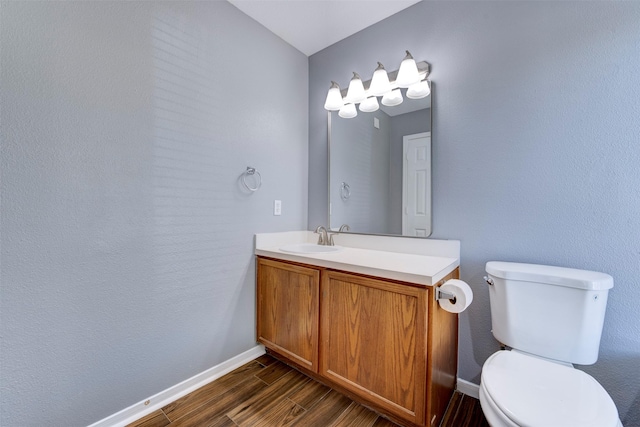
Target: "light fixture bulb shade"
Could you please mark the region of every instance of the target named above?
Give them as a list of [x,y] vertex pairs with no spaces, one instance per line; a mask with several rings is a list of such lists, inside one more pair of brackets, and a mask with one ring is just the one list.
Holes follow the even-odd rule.
[[420,81],[420,78],[416,62],[408,51],[406,51],[406,55],[401,64],[397,75],[396,82],[397,86],[401,88],[407,88]]
[[419,99],[427,97],[430,93],[429,81],[424,80],[411,86],[407,89],[406,94],[407,98],[414,99]]
[[325,100],[324,108],[329,111],[335,111],[340,110],[344,104],[340,89],[336,82],[332,82],[332,84],[327,94],[326,101]]
[[378,66],[375,71],[374,71],[369,90],[369,95],[378,96],[382,96],[391,90],[391,85],[389,81],[388,75],[382,64],[378,61]]
[[342,118],[353,118],[357,116],[357,111],[355,105],[356,104],[349,103],[347,104],[346,104],[339,110],[338,115]]
[[378,110],[379,109],[379,105],[376,96],[372,96],[360,103],[359,107],[360,111],[365,112],[373,112]]
[[383,105],[390,107],[399,105],[403,102],[403,98],[400,89],[395,89],[383,96],[382,101],[381,101]]
[[354,104],[359,103],[366,99],[366,95],[364,87],[361,79],[359,75],[354,71],[354,75],[350,81],[346,97],[345,98],[345,102]]

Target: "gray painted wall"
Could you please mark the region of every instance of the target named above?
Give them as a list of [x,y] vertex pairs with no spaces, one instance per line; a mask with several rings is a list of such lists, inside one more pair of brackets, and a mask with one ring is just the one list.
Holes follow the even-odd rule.
[[478,383],[483,361],[499,347],[491,334],[488,292],[482,278],[488,260],[522,261],[605,271],[613,276],[616,284],[610,296],[598,363],[582,368],[596,378],[612,395],[625,425],[640,425],[640,327],[637,304],[640,299],[640,153],[640,2],[444,2],[424,1],[310,57],[310,100],[309,227],[326,222],[326,114],[322,107],[331,79],[345,87],[353,70],[368,80],[379,60],[390,70],[398,66],[407,48],[418,59],[432,63],[435,86],[433,101],[433,238],[461,239],[461,274],[474,290],[474,303],[460,318],[459,377]]
[[[1,426],[81,426],[97,421],[255,346],[253,233],[302,229],[307,227],[308,101],[308,59],[226,2],[3,2],[0,9],[1,71],[1,164],[2,208],[0,231],[2,236],[0,402]],[[256,167],[264,178],[261,190],[251,195],[241,189],[238,179],[247,166]],[[283,200],[283,216],[273,217],[273,199]]]

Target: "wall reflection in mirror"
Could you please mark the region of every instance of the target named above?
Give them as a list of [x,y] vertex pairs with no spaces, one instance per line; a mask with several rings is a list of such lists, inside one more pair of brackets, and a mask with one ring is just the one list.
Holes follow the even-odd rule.
[[356,117],[347,119],[339,117],[337,111],[328,111],[329,129],[329,208],[330,228],[336,230],[343,224],[348,224],[352,233],[396,235],[419,237],[428,237],[431,233],[431,99],[433,95],[420,99],[406,98],[406,89],[401,89],[403,100],[401,104],[391,107],[382,105],[374,112],[359,112]]

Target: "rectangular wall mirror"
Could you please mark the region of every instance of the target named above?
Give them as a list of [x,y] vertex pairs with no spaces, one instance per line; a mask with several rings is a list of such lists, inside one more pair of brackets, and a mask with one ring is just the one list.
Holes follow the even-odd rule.
[[431,95],[420,100],[405,98],[401,104],[393,107],[381,106],[379,110],[371,113],[359,112],[355,118],[346,119],[338,116],[337,112],[328,112],[329,180],[329,222],[331,229],[338,230],[342,224],[348,224],[351,233],[385,235],[398,235],[414,237],[428,237],[431,233],[431,111],[432,86]]

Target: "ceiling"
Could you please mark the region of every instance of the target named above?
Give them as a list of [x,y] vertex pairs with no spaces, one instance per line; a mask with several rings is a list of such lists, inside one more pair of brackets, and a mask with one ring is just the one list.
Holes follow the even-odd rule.
[[227,0],[233,5],[260,23],[272,32],[303,53],[309,56],[422,0]]

